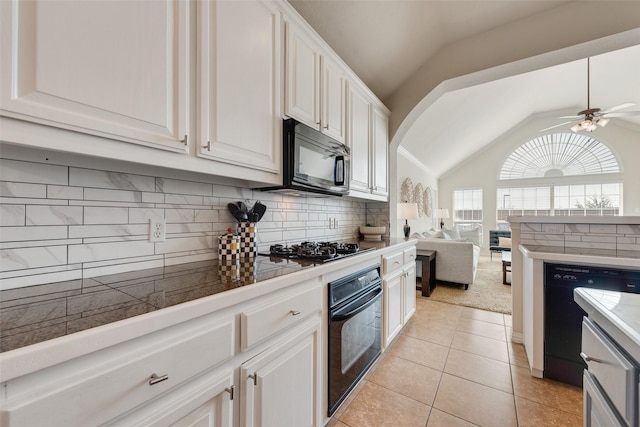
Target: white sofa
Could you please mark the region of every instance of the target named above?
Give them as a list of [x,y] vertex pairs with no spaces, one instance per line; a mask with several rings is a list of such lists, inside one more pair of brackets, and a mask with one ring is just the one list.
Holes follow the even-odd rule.
[[[471,242],[465,242],[435,238],[417,238],[417,250],[436,250],[436,280],[441,281],[458,283],[467,285],[465,289],[474,282],[480,253],[480,247],[475,245]],[[417,272],[422,271],[418,267]]]

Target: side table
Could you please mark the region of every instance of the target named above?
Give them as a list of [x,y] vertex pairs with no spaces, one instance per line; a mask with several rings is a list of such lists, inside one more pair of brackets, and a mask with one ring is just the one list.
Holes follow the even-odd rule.
[[416,261],[422,261],[421,278],[421,284],[422,296],[429,297],[436,286],[436,251],[428,250],[417,250],[416,255]]
[[508,285],[512,284],[511,283],[507,281],[507,272],[511,272],[511,252],[509,251],[503,251],[502,254],[502,268],[503,280],[503,284]]

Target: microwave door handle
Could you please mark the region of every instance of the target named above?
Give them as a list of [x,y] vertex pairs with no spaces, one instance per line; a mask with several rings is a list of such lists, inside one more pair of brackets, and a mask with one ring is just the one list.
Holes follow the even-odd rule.
[[343,186],[345,183],[345,161],[344,156],[340,155],[335,157],[334,170],[334,184],[337,186]]

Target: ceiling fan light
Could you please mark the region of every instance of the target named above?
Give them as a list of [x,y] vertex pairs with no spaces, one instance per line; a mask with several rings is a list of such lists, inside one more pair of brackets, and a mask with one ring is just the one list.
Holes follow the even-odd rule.
[[575,125],[570,128],[573,132],[577,132],[583,129],[580,123]]
[[592,120],[588,119],[584,119],[580,124],[580,125],[583,129],[587,129],[587,130],[593,126],[593,124]]
[[606,118],[602,118],[598,120],[597,123],[599,126],[603,127],[607,125],[609,121],[610,120]]

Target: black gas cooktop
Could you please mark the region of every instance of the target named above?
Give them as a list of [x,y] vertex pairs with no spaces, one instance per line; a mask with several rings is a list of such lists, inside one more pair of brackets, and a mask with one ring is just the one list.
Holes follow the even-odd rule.
[[309,261],[317,263],[323,263],[340,259],[357,254],[374,250],[374,248],[360,249],[358,243],[326,242],[311,242],[307,241],[298,244],[286,245],[279,244],[271,245],[268,253],[260,253],[260,255],[286,259],[305,261]]

